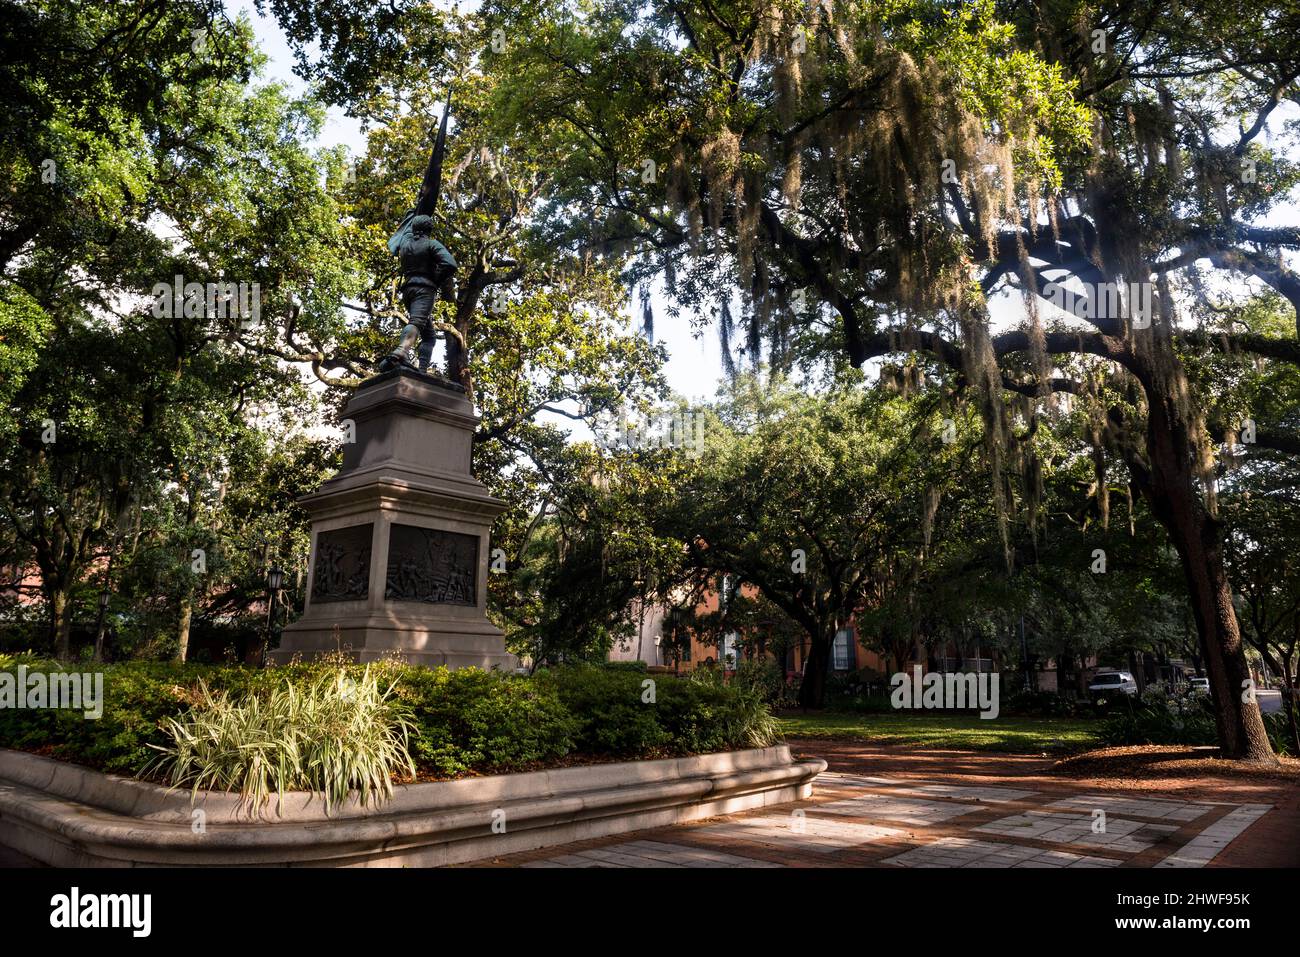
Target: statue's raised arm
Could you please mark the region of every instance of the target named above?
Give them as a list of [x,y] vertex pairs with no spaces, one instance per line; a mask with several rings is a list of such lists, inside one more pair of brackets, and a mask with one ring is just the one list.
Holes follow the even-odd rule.
[[386,372],[401,366],[427,371],[437,334],[432,318],[432,312],[440,291],[448,299],[454,298],[454,275],[458,264],[445,245],[432,237],[433,220],[431,215],[436,207],[440,191],[451,97],[450,92],[415,206],[403,219],[397,231],[389,240],[389,250],[399,258],[402,275],[402,298],[408,314],[408,321],[394,350],[379,360],[379,371]]

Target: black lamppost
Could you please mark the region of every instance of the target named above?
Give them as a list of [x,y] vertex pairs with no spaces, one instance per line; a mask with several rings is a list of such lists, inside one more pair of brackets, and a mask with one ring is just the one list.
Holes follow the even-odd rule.
[[637,661],[642,660],[645,618],[646,592],[646,581],[639,566],[633,584],[638,596],[638,620]]
[[279,567],[273,564],[268,571],[267,581],[268,593],[268,609],[262,658],[262,663],[264,667],[267,661],[276,596],[283,585],[284,571]]

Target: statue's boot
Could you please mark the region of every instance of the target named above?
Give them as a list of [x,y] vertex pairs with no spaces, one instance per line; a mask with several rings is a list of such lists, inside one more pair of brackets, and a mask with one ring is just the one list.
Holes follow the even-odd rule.
[[404,366],[414,369],[417,368],[415,360],[415,347],[419,339],[419,328],[413,324],[407,324],[404,329],[397,345],[393,351],[379,360],[377,369],[382,373]]
[[403,353],[399,350],[396,350],[391,353],[383,357],[378,361],[377,366],[379,373],[385,373],[400,367],[404,366],[415,369],[416,366],[409,356]]

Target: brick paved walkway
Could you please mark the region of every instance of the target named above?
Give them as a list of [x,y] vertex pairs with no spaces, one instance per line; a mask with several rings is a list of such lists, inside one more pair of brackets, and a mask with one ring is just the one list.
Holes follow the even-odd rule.
[[1300,866],[1300,789],[1282,780],[1215,778],[1151,780],[1136,782],[1071,778],[1050,773],[1051,759],[985,753],[924,751],[802,739],[791,743],[798,754],[824,756],[831,768],[816,780],[811,800],[719,818],[507,856],[473,866],[576,867],[880,867],[1191,868],[1207,866]]

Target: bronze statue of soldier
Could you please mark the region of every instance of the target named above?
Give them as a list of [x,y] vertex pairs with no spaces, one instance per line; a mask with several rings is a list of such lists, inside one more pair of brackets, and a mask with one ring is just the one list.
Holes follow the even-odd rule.
[[446,299],[454,301],[454,274],[457,268],[456,260],[443,244],[432,238],[433,221],[430,214],[435,210],[440,191],[451,99],[450,91],[414,209],[405,216],[397,232],[388,242],[389,251],[399,258],[403,278],[402,297],[409,317],[394,350],[380,359],[378,366],[380,373],[403,367],[427,371],[438,332],[432,314],[440,291]]
[[395,238],[396,254],[399,258],[403,279],[402,296],[408,315],[408,321],[394,350],[379,361],[379,372],[386,372],[403,365],[424,371],[428,369],[437,335],[432,313],[440,292],[446,300],[454,300],[454,275],[457,268],[457,261],[445,246],[431,236],[433,221],[428,215],[409,215]]

